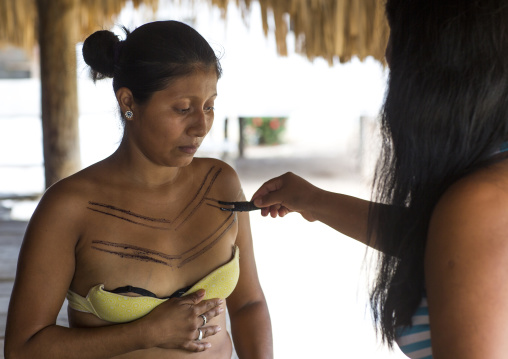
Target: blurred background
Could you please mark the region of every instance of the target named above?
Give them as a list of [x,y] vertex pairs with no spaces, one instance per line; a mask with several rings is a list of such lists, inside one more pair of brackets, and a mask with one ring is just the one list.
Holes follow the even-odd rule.
[[[353,46],[344,54],[310,51],[310,37],[304,50],[297,29],[298,21],[291,17],[297,3],[320,3],[308,1],[287,1],[287,13],[276,7],[270,8],[265,1],[161,1],[144,5],[142,1],[124,1],[120,10],[105,24],[93,24],[99,28],[112,29],[122,38],[121,24],[131,30],[147,21],[173,19],[182,21],[194,27],[205,37],[220,56],[224,74],[218,85],[218,96],[215,106],[215,123],[197,155],[221,158],[237,169],[248,199],[264,181],[288,171],[293,171],[321,188],[366,198],[370,195],[370,180],[377,155],[376,118],[382,104],[388,72],[378,49],[371,54]],[[376,336],[371,320],[367,290],[371,269],[365,265],[366,247],[320,223],[308,223],[295,213],[282,219],[263,218],[256,212],[250,214],[259,274],[271,312],[276,358],[405,358],[398,349],[389,350]],[[0,30],[0,110],[0,263],[0,342],[2,346],[7,306],[23,230],[48,182],[43,145],[41,93],[48,90],[41,86],[40,47],[37,43],[26,50],[6,43]],[[81,55],[83,35],[76,45],[77,129],[78,167],[83,168],[110,155],[118,146],[122,130],[111,80],[91,81]],[[335,6],[342,4],[350,11],[359,3],[372,4],[382,13],[382,2],[337,0]],[[385,39],[385,30],[367,18],[372,31]],[[0,17],[6,16],[8,0],[0,0]],[[348,37],[355,26],[359,32],[369,24],[360,26],[350,19]],[[65,304],[58,322],[65,324]],[[310,22],[317,27],[323,24]]]

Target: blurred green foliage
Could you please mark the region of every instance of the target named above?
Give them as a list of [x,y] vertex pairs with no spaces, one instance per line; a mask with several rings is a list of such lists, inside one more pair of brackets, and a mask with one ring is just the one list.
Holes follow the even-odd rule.
[[283,117],[245,117],[241,119],[244,121],[244,135],[249,145],[274,145],[282,143],[282,135],[286,128],[286,124],[287,118]]

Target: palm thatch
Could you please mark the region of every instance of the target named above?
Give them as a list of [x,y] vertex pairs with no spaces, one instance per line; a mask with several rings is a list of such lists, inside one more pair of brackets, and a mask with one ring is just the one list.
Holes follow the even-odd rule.
[[[258,0],[261,7],[263,25],[265,36],[272,30],[275,35],[278,53],[283,56],[287,55],[287,35],[291,30],[294,34],[296,52],[306,56],[311,60],[321,56],[331,64],[338,62],[342,63],[350,61],[352,57],[356,56],[363,61],[368,55],[385,64],[384,54],[389,34],[389,29],[384,14],[384,1],[380,0]],[[236,0],[236,5],[246,13],[250,11],[252,0]],[[229,0],[208,0],[213,4],[222,9],[226,15]],[[269,27],[270,20],[273,20],[274,28]]]
[[22,47],[26,49],[31,49],[36,41],[36,36],[35,29],[37,21],[37,12],[34,0],[9,0],[2,0],[0,3],[0,45],[4,45],[9,44]]
[[[36,4],[36,0],[0,0],[0,45],[11,44],[29,50],[31,50],[38,41],[38,24],[39,18]],[[74,0],[77,10],[77,17],[75,20],[77,28],[77,37],[76,42],[82,41],[84,37],[100,29],[109,28],[114,22],[115,15],[119,14],[129,0]],[[159,0],[131,0],[136,9],[142,4],[155,12],[159,4]]]
[[[326,59],[330,64],[347,62],[355,56],[362,60],[370,55],[384,64],[384,54],[389,32],[384,13],[383,0],[235,0],[237,6],[247,15],[250,11],[252,1],[259,1],[261,8],[264,34],[274,31],[278,53],[283,56],[287,55],[287,38],[290,31],[294,33],[296,51],[312,60],[318,57]],[[37,0],[0,0],[0,45],[8,43],[28,49],[32,49],[38,38],[37,31],[38,16],[35,4]],[[119,14],[129,0],[76,0],[78,8],[78,41],[98,29],[105,28],[113,24],[115,15]],[[136,9],[142,4],[156,12],[160,0],[131,0]],[[226,16],[229,0],[206,0],[221,9]],[[275,24],[272,29],[269,24]]]

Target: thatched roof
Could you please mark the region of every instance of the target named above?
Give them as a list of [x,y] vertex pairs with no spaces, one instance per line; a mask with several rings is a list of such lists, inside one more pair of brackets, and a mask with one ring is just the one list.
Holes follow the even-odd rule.
[[[311,59],[322,57],[331,64],[335,62],[348,62],[354,55],[362,60],[368,56],[372,56],[380,62],[384,62],[384,53],[389,31],[384,15],[383,0],[257,0],[261,4],[264,33],[274,32],[277,44],[277,50],[280,55],[287,55],[287,37],[289,30],[294,32],[296,52],[304,55]],[[37,42],[37,21],[36,0],[0,0],[0,44],[9,43],[29,49]],[[114,18],[129,0],[78,0],[78,10],[79,42],[85,36],[101,28],[107,28],[113,24]],[[142,3],[155,11],[160,0],[131,0],[136,8]],[[234,0],[236,4],[245,14],[249,13],[252,0]],[[233,0],[205,0],[222,9],[226,16],[228,3]],[[275,27],[269,27],[270,22]]]
[[[10,44],[27,49],[32,49],[37,42],[38,36],[38,20],[36,0],[0,0],[0,45]],[[78,8],[77,14],[78,38],[76,41],[82,41],[83,37],[101,29],[108,28],[113,25],[115,15],[118,15],[129,0],[76,0]],[[136,8],[143,4],[155,11],[158,9],[159,0],[131,0]]]
[[[278,54],[287,55],[287,36],[289,31],[294,32],[296,52],[305,55],[311,60],[317,57],[323,57],[331,64],[335,62],[347,62],[355,56],[362,60],[369,56],[373,57],[383,63],[386,44],[388,40],[389,30],[384,11],[384,1],[380,0],[258,0],[261,6],[263,24],[265,35],[270,31],[275,32]],[[248,13],[252,0],[235,0],[238,7]],[[228,0],[208,0],[226,12]],[[270,28],[269,23],[274,23],[274,28]]]

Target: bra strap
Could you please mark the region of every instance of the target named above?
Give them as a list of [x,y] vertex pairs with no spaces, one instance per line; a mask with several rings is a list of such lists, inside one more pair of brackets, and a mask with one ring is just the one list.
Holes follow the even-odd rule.
[[128,293],[133,293],[141,295],[156,298],[158,297],[153,293],[145,289],[137,287],[135,287],[128,285],[130,286],[119,287],[113,290],[109,290],[107,291],[113,293],[117,294]]
[[[128,285],[128,286],[119,287],[115,289],[111,290],[105,290],[107,291],[116,294],[129,293],[133,293],[138,294],[142,296],[146,296],[161,299],[157,297],[154,293],[145,289]],[[182,288],[174,292],[171,296],[163,298],[162,299],[167,299],[171,298],[180,297],[184,295],[191,287],[192,286],[187,286],[189,287]]]

